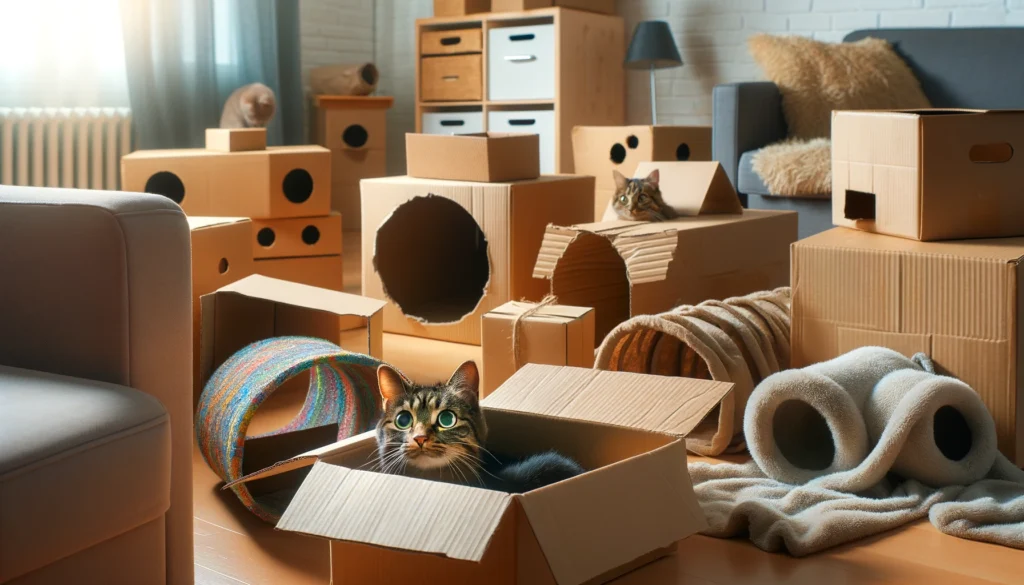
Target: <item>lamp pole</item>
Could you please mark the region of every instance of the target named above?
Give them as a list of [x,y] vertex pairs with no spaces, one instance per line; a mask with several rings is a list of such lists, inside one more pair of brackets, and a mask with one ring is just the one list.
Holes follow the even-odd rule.
[[651,105],[652,125],[657,125],[656,95],[655,76],[655,68],[653,63],[650,68],[650,85]]

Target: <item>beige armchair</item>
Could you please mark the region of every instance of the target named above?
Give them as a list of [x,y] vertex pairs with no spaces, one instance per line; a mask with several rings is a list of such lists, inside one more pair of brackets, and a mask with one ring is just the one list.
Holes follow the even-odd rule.
[[183,585],[194,582],[193,562],[190,262],[189,229],[183,212],[171,201],[158,196],[109,192],[0,186],[0,584]]

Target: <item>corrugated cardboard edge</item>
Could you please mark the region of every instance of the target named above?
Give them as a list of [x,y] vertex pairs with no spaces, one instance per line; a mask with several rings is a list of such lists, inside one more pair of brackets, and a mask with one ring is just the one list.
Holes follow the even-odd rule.
[[574,239],[580,234],[579,230],[567,227],[562,227],[549,224],[545,232],[533,273],[534,278],[546,279],[550,280],[553,276],[556,265]]
[[584,233],[589,233],[607,238],[622,258],[627,268],[627,278],[631,284],[661,281],[666,278],[678,244],[678,230],[667,226],[663,232],[629,235],[629,229],[638,225],[634,222],[608,222],[564,227],[549,225],[545,233],[534,269],[533,278],[552,279],[558,263],[574,240]]

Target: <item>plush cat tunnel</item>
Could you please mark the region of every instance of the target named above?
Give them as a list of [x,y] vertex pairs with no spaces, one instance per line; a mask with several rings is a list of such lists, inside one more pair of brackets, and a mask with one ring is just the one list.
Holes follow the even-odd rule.
[[698,454],[711,456],[743,448],[743,412],[753,388],[763,379],[790,366],[790,288],[781,288],[720,301],[707,301],[695,306],[685,305],[658,315],[641,315],[621,323],[607,335],[597,352],[595,369],[686,377],[731,382],[736,388],[687,440],[687,448]]
[[[305,337],[277,337],[254,343],[235,353],[217,369],[204,388],[199,400],[195,426],[198,445],[204,460],[225,483],[230,483],[255,470],[247,468],[244,459],[247,441],[277,437],[306,430],[337,425],[337,434],[324,444],[370,430],[375,424],[381,411],[380,396],[376,373],[377,368],[382,362],[370,356],[348,352],[325,340]],[[274,431],[256,436],[247,436],[247,429],[258,408],[285,382],[308,371],[309,387],[301,409],[290,423]],[[281,503],[277,496],[257,497],[251,492],[247,483],[230,486],[245,507],[264,520],[275,522],[281,513]],[[281,453],[283,459],[299,453]]]

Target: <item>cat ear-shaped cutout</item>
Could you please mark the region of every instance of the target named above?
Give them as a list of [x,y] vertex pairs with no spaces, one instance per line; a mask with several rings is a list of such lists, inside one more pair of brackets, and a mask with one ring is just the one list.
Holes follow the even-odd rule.
[[628,180],[624,175],[617,170],[613,169],[613,176],[617,190],[623,190],[626,188]]
[[385,404],[396,401],[402,397],[408,392],[404,381],[401,375],[393,368],[383,364],[378,367],[377,374],[379,389]]
[[659,183],[660,179],[660,174],[658,169],[653,169],[646,178],[645,181],[652,184],[657,187]]
[[474,400],[478,400],[479,396],[479,386],[480,380],[478,368],[474,361],[470,360],[465,362],[457,368],[448,381],[447,386],[457,389],[456,392]]

